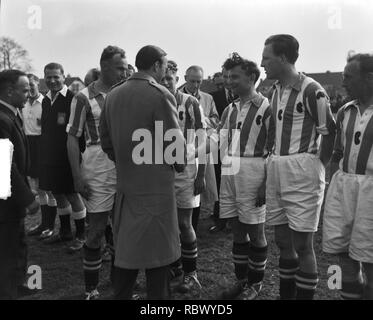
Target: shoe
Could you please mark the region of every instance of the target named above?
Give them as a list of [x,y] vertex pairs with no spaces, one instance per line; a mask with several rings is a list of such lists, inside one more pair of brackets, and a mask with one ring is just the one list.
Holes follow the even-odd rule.
[[193,290],[193,289],[197,289],[199,292],[202,288],[202,287],[197,277],[197,273],[195,272],[191,272],[193,273],[185,274],[182,283],[178,286],[177,291],[181,293],[187,293]]
[[43,231],[42,232],[38,238],[40,240],[44,240],[51,237],[53,234],[54,233],[53,230],[47,229]]
[[262,282],[260,282],[255,284],[254,284],[245,288],[242,294],[242,300],[255,300],[258,296],[262,288]]
[[85,293],[85,300],[97,300],[99,297],[99,293],[97,289],[95,289],[93,290]]
[[64,234],[56,233],[58,234],[54,234],[50,237],[44,240],[43,243],[48,244],[53,244],[63,242],[71,241],[73,238],[72,234]]
[[238,281],[230,288],[226,289],[222,292],[221,293],[218,298],[220,300],[231,300],[236,298],[241,294],[242,294],[247,287],[247,282],[246,280],[244,281]]
[[82,239],[76,238],[68,248],[68,253],[74,253],[81,250],[83,248],[85,241],[85,239]]
[[215,225],[211,227],[210,226],[209,232],[212,233],[216,233],[220,231],[222,231],[226,228],[225,227],[224,225],[216,225],[218,224]]
[[41,234],[45,229],[45,227],[41,224],[32,228],[27,232],[27,236],[36,236]]

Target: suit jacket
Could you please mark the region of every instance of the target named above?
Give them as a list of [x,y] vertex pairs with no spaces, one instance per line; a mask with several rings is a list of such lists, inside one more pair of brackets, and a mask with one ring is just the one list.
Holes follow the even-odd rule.
[[34,201],[34,196],[29,187],[27,179],[27,173],[29,165],[29,155],[27,139],[22,127],[22,123],[17,118],[15,114],[7,107],[0,103],[0,139],[8,138],[12,143],[14,147],[11,169],[11,197],[5,200],[0,200],[0,223],[2,223],[19,220],[25,216],[25,208]]
[[221,90],[219,90],[211,93],[212,96],[214,100],[218,114],[220,119],[222,115],[224,110],[229,104],[228,100],[227,99],[225,90],[224,88]]

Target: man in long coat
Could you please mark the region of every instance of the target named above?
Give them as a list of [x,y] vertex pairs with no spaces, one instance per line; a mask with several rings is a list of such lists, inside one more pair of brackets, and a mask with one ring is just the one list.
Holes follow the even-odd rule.
[[[166,53],[160,48],[153,46],[145,46],[136,55],[136,67],[140,70],[125,82],[114,87],[107,97],[100,121],[100,133],[102,148],[116,164],[117,172],[117,193],[114,216],[115,271],[113,278],[114,291],[116,299],[131,299],[133,289],[139,269],[146,269],[148,299],[167,299],[169,295],[169,282],[168,265],[180,258],[180,246],[176,202],[174,191],[174,169],[183,171],[183,164],[172,164],[164,158],[164,151],[171,142],[164,141],[164,134],[172,129],[178,143],[184,152],[184,138],[177,121],[175,97],[159,83],[164,76],[167,65]],[[183,163],[184,157],[178,162]]]

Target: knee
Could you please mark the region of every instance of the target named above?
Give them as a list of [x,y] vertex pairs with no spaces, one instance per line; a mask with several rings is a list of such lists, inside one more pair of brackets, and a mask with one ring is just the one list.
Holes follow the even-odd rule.
[[306,242],[295,242],[294,244],[294,248],[298,255],[301,256],[307,255],[309,254],[313,254],[313,248],[312,243]]
[[275,235],[275,241],[276,245],[279,249],[281,251],[290,249],[292,246],[290,239],[287,238],[282,235]]
[[192,227],[191,223],[189,221],[185,220],[181,220],[180,222],[179,220],[179,227],[180,231],[182,234],[186,232],[190,231],[190,230]]

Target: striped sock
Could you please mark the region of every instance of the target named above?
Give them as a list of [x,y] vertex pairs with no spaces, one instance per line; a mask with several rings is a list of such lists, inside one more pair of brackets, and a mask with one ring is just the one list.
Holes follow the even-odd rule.
[[299,267],[298,259],[288,259],[280,258],[279,261],[280,286],[280,300],[294,300],[296,297],[296,292],[295,275]]
[[84,276],[85,282],[86,292],[89,292],[97,288],[99,280],[99,271],[101,267],[102,263],[101,254],[101,248],[94,249],[90,248],[84,244],[84,253],[83,262]]
[[59,231],[61,235],[71,234],[71,230],[70,217],[72,210],[71,205],[66,206],[68,207],[62,208],[57,208],[57,213],[59,217],[60,221],[60,231]]
[[198,253],[197,246],[197,242],[196,240],[191,243],[186,243],[182,241],[181,242],[181,256],[183,268],[184,272],[188,274],[193,272],[196,271],[197,267],[197,259]]
[[233,242],[232,253],[235,272],[236,277],[238,280],[242,280],[246,279],[248,272],[248,262],[249,254],[250,242],[248,241],[249,242],[241,243]]
[[342,288],[340,291],[341,299],[344,300],[359,300],[363,299],[364,287],[364,285],[358,281],[349,282],[345,281],[342,281]]
[[262,281],[264,277],[264,274],[266,266],[267,258],[267,246],[263,247],[256,247],[252,245],[250,247],[249,253],[249,257],[248,280],[248,284],[250,285],[258,283]]
[[316,273],[307,273],[300,270],[298,270],[295,276],[297,291],[296,299],[299,300],[312,300],[319,280],[318,278],[318,274]]

